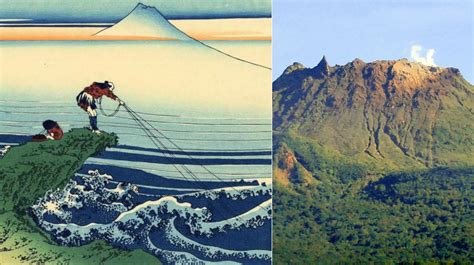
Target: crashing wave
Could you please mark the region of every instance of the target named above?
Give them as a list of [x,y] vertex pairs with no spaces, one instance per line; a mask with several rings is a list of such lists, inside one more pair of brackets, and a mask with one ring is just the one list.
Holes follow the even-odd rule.
[[204,197],[208,199],[213,200],[224,197],[228,199],[237,200],[244,200],[249,197],[266,196],[271,196],[271,191],[270,187],[258,185],[260,186],[234,186],[223,188],[215,189],[199,192],[189,193],[184,195],[176,196],[180,198],[187,197]]
[[73,222],[72,218],[74,209],[79,210],[87,207],[99,209],[103,213],[118,214],[132,208],[133,207],[132,198],[138,191],[136,185],[119,183],[114,189],[108,189],[106,186],[113,177],[105,174],[101,175],[97,170],[93,171],[89,171],[89,175],[82,176],[81,181],[82,183],[72,180],[61,190],[52,191],[48,191],[45,196],[39,199],[36,204],[31,207],[31,211],[41,224],[45,216],[54,216],[57,222],[66,223]]
[[[139,191],[135,185],[118,183],[116,187],[110,188],[112,177],[108,175],[102,175],[95,171],[89,171],[89,175],[83,176],[77,181],[71,181],[61,190],[49,192],[30,209],[39,226],[51,234],[53,239],[60,244],[70,246],[77,246],[86,244],[94,240],[104,240],[115,246],[127,249],[134,249],[141,248],[161,258],[163,262],[173,264],[184,262],[188,263],[215,262],[224,261],[242,263],[256,262],[261,263],[271,263],[271,250],[231,250],[216,246],[211,246],[196,242],[185,236],[176,228],[177,224],[183,225],[180,229],[198,237],[212,238],[215,234],[233,231],[248,233],[250,229],[256,229],[271,221],[271,189],[265,186],[232,187],[192,193],[176,196],[164,196],[157,200],[147,201],[137,205],[133,204],[133,199]],[[193,207],[192,199],[203,198],[214,201],[225,200],[243,200],[261,196],[266,200],[238,215],[222,220],[213,220],[213,213],[206,207]],[[104,219],[101,215],[95,219],[103,222],[91,222],[77,221],[77,213],[91,208],[100,209],[100,214],[108,217]],[[159,231],[156,235],[150,236],[155,231]]]

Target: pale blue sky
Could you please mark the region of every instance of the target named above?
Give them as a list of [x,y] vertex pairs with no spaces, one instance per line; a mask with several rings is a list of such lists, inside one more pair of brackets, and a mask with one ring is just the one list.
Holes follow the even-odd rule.
[[[371,1],[364,0],[360,1],[342,0],[335,1],[307,0],[273,0],[273,78],[277,78],[287,66],[296,61],[302,63],[308,67],[314,67],[325,54],[330,65],[347,63],[357,57],[367,62],[379,59],[389,59],[410,58],[410,50],[412,45],[416,44],[420,45],[425,49],[435,49],[434,60],[437,65],[444,67],[455,67],[460,69],[462,74],[470,83],[474,83],[473,52],[473,6],[474,1],[468,0],[443,1],[439,0]],[[427,51],[422,51],[423,56]]]
[[0,0],[0,19],[32,19],[51,22],[115,22],[126,15],[139,3],[156,7],[169,19],[184,18],[206,18],[249,17],[269,17],[271,14],[271,0]]

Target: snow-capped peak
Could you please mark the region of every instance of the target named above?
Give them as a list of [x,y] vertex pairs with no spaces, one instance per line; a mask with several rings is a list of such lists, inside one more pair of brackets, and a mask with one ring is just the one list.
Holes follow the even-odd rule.
[[143,37],[157,38],[161,39],[178,40],[191,40],[188,36],[173,25],[154,7],[145,5],[140,2],[128,15],[114,25],[95,34],[97,36]]

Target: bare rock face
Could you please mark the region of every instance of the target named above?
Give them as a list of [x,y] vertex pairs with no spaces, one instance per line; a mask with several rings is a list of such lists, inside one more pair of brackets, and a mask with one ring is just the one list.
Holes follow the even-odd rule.
[[283,148],[282,152],[282,156],[280,160],[279,159],[278,167],[285,170],[289,170],[289,171],[293,170],[297,161],[293,153],[293,152],[286,148]]
[[283,74],[286,75],[291,74],[292,72],[300,70],[305,69],[305,66],[297,62],[294,62],[294,63],[286,68]]
[[274,129],[278,132],[295,131],[298,135],[312,139],[345,156],[365,156],[369,158],[391,160],[395,163],[400,159],[408,159],[427,166],[451,164],[474,164],[469,154],[473,153],[474,131],[474,87],[465,80],[457,69],[427,66],[404,59],[391,61],[383,60],[367,63],[357,59],[345,65],[331,67],[324,56],[315,68],[304,68],[301,64],[291,66],[273,84]]
[[327,61],[325,56],[323,56],[323,57],[316,67],[315,67],[312,69],[314,73],[315,77],[321,77],[328,76],[330,71],[330,67]]
[[282,184],[280,185],[289,186],[291,183],[306,184],[304,185],[313,184],[316,182],[314,178],[310,172],[298,161],[293,151],[289,149],[286,145],[282,145],[274,155],[274,159],[275,163],[274,165],[273,176],[277,183]]

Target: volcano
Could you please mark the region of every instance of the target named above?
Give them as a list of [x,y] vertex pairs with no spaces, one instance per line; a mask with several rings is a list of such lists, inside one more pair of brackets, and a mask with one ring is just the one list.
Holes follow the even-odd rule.
[[472,264],[472,243],[463,240],[470,237],[472,218],[474,171],[473,149],[474,137],[474,87],[465,80],[458,69],[427,66],[406,60],[381,60],[367,63],[357,59],[345,65],[331,66],[324,57],[315,67],[306,67],[299,63],[291,64],[273,84],[273,119],[274,139],[273,168],[274,190],[273,254],[275,263],[288,264],[301,259],[309,263],[332,264],[412,263],[417,260],[438,263],[455,260],[459,263]]
[[190,37],[170,23],[161,13],[161,12],[154,7],[149,6],[139,3],[127,16],[112,26],[96,33],[95,36],[110,37],[136,37],[153,38],[165,40],[191,40]]
[[404,59],[398,60],[383,60],[367,63],[357,59],[345,65],[330,67],[324,57],[316,67],[308,68],[298,63],[289,66],[273,84],[274,129],[278,132],[293,131],[296,135],[309,138],[342,155],[361,158],[362,160],[401,162],[431,166],[472,163],[470,156],[474,139],[474,87],[465,80],[458,69],[427,66]]

